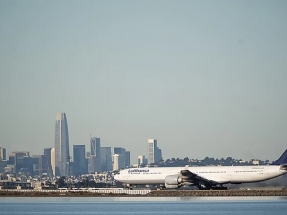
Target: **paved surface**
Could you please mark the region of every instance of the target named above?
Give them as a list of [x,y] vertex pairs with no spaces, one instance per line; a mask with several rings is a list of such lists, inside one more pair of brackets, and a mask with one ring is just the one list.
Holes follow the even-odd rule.
[[147,196],[287,196],[287,190],[212,190],[208,191],[204,190],[163,190],[161,191],[153,191],[147,194]]

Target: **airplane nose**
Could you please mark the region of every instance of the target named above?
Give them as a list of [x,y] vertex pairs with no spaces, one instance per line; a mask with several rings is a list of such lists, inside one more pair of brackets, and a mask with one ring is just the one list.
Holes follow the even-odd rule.
[[114,179],[117,180],[119,179],[119,175],[117,173],[115,176],[114,174]]

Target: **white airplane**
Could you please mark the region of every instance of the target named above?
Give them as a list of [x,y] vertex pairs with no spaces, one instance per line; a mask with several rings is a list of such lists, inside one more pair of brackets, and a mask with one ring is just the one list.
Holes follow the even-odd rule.
[[268,180],[282,175],[287,173],[287,148],[286,151],[282,154],[280,158],[271,165],[253,166],[216,166],[194,167],[167,167],[133,168],[121,170],[114,178],[117,181],[124,183],[129,187],[133,185],[159,185],[166,188],[178,188],[182,186],[196,186],[200,189],[228,189],[222,185],[226,184],[237,184],[258,182]]

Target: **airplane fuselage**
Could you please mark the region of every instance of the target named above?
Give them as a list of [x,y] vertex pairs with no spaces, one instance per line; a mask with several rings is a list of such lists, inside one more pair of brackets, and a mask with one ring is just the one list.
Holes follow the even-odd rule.
[[[279,165],[265,165],[263,166],[223,166],[201,167],[186,167],[190,172],[194,173],[203,178],[214,181],[220,184],[228,184],[249,183],[262,181],[277,177],[286,173],[285,169],[281,170]],[[170,175],[179,175],[180,171],[184,169],[184,167],[152,167],[150,168],[134,168],[122,170],[115,178],[116,180],[124,183],[136,185],[141,184],[165,184],[165,178]]]

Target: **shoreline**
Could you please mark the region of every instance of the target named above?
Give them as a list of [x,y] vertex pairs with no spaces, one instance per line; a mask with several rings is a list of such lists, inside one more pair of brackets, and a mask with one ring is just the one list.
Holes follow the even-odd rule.
[[287,190],[162,190],[160,191],[151,191],[145,195],[139,194],[115,193],[106,193],[84,192],[45,192],[35,191],[31,192],[19,191],[0,191],[0,198],[3,197],[183,197],[181,196],[189,197],[187,196],[194,197],[226,197],[231,196],[229,197],[243,196],[247,197],[254,196],[287,196]]

